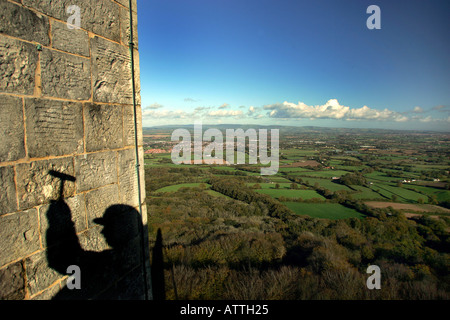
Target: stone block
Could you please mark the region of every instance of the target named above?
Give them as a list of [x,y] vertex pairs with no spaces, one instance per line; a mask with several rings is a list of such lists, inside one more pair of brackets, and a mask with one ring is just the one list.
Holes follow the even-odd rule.
[[14,170],[12,166],[6,166],[4,167],[0,167],[0,215],[8,213],[17,211],[16,190],[14,180]]
[[119,181],[120,199],[121,203],[126,204],[132,206],[138,206],[139,202],[138,199],[137,176],[136,170],[135,149],[130,149],[126,150],[120,151],[118,153]]
[[79,235],[79,240],[82,247],[85,251],[100,252],[106,250],[111,249],[102,233],[102,227],[97,227],[91,228],[84,232]]
[[121,106],[102,105],[94,104],[86,104],[84,110],[86,142],[86,151],[89,152],[123,147],[123,112]]
[[85,196],[86,202],[86,206],[88,218],[88,227],[96,226],[99,225],[92,220],[103,216],[107,208],[111,206],[120,202],[118,188],[117,184],[113,184],[88,192]]
[[[43,45],[48,45],[50,42],[48,33],[49,27],[49,22],[47,17],[38,14],[28,9],[16,4],[4,0],[0,0],[0,33],[30,41],[38,42]],[[32,28],[32,31],[29,29]]]
[[0,92],[14,93],[19,94],[33,95],[35,86],[35,73],[37,65],[39,52],[33,44],[27,43],[17,40],[4,37],[0,37]]
[[0,216],[0,267],[8,263],[30,254],[40,249],[40,245],[38,225],[38,214],[36,209],[32,209],[21,212],[18,212],[13,214]]
[[[135,138],[134,131],[135,133],[134,121],[134,113],[133,106],[124,106],[124,115],[123,113],[124,121],[124,146],[135,146]],[[137,117],[138,137],[138,145],[141,146],[143,145],[143,141],[142,130],[139,129],[142,128],[142,115],[141,106],[137,105],[136,108]]]
[[[93,78],[93,98],[95,102],[119,103],[126,104],[133,104],[130,60],[130,53],[127,47],[118,44],[95,36],[91,41],[92,76]],[[140,105],[139,91],[140,93],[139,72],[139,59],[136,53],[135,58],[136,100]]]
[[90,0],[54,0],[50,1],[46,0],[23,0],[23,4],[46,14],[54,18],[67,22],[73,13],[71,12],[67,13],[67,8],[72,5],[77,5],[80,9],[80,24],[81,28],[115,41],[120,42],[119,13],[119,5],[110,0],[96,0],[95,2]]
[[82,105],[79,103],[32,98],[30,99],[25,99],[25,110],[27,130],[27,141],[28,153],[31,158],[38,157],[66,155],[80,153],[84,152],[83,139],[83,130]]
[[108,184],[117,183],[117,173],[116,156],[115,152],[101,152],[78,156],[75,159],[75,173],[77,177],[82,177],[76,184],[77,193],[101,187]]
[[[64,199],[67,205],[70,210],[71,218],[74,224],[76,233],[79,233],[87,229],[86,212],[85,207],[84,194],[79,194],[69,198]],[[43,248],[47,247],[47,231],[49,227],[49,222],[47,216],[48,211],[50,208],[50,204],[39,207],[40,230]],[[59,233],[56,230],[55,233]],[[58,227],[57,225],[53,227]]]
[[85,56],[90,56],[89,43],[89,37],[87,31],[80,29],[68,29],[67,24],[55,20],[51,20],[52,47],[66,52],[77,54]]
[[61,289],[61,287],[58,282],[57,284],[54,285],[37,294],[30,299],[32,300],[50,300],[54,298],[58,293]]
[[30,295],[34,295],[41,291],[45,289],[64,276],[49,266],[46,254],[46,251],[41,251],[29,257],[25,260],[26,272],[28,283],[28,287]]
[[[129,8],[129,0],[117,0],[115,1],[126,7],[127,8]],[[137,11],[137,0],[132,0],[132,11]]]
[[41,71],[42,93],[45,96],[55,97],[76,100],[88,100],[91,96],[90,62],[89,59],[48,49],[44,49],[41,54],[40,62],[41,64]]
[[0,162],[7,161],[14,161],[25,157],[24,131],[23,120],[23,106],[22,99],[17,97],[6,95],[0,95],[0,133],[2,141],[0,145]]
[[2,269],[0,269],[0,300],[21,300],[25,298],[25,287],[24,272],[21,260],[20,262],[13,263]]
[[[129,46],[130,36],[130,21],[129,10],[125,8],[121,8],[120,10],[121,26],[121,40],[123,45]],[[133,12],[133,38],[134,48],[138,49],[138,20],[137,13]]]
[[145,300],[145,293],[144,284],[145,280],[142,269],[141,267],[137,267],[118,282],[116,286],[116,289],[118,293],[118,300]]
[[[59,172],[69,175],[74,176],[74,170],[72,158],[63,158],[47,160],[37,161],[29,163],[24,163],[16,165],[16,173],[17,189],[19,200],[19,206],[20,210],[30,208],[39,205],[48,203],[52,200],[56,200],[59,198],[61,183],[60,179],[49,174],[49,170],[53,170]],[[72,196],[75,190],[75,183],[70,181],[65,181],[64,186],[64,197],[66,198]]]

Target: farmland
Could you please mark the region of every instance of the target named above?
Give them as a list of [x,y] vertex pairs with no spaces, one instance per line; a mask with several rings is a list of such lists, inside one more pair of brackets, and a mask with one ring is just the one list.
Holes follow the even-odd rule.
[[[401,299],[422,296],[448,299],[449,284],[447,277],[449,252],[450,196],[449,186],[450,178],[450,135],[441,133],[353,129],[300,128],[280,127],[279,170],[273,175],[261,176],[261,163],[249,164],[247,154],[245,164],[212,165],[208,164],[172,164],[170,151],[174,144],[170,139],[171,128],[151,128],[144,131],[146,187],[150,239],[155,239],[157,230],[161,230],[164,239],[167,292],[169,299],[175,298],[175,290],[184,299],[229,299],[240,295],[232,279],[241,278],[257,282],[269,275],[278,278],[289,275],[305,285],[294,290],[283,288],[274,297],[268,287],[273,281],[254,289],[258,298],[269,299],[281,296],[296,300],[312,290],[329,293],[318,295],[319,299],[333,299],[340,296],[338,291],[311,286],[313,282],[324,283],[321,277],[325,271],[339,283],[339,272],[346,270],[363,283],[361,272],[365,265],[373,263],[397,270],[395,274],[411,274],[391,281],[389,291],[367,293],[355,284],[350,299]],[[211,289],[211,283],[205,280],[212,277],[219,289]],[[164,153],[150,152],[159,149],[168,151]]]
[[335,203],[324,203],[318,204],[310,203],[288,202],[283,203],[297,214],[302,215],[307,215],[315,218],[330,219],[334,220],[338,219],[355,218],[360,218],[364,216],[357,211]]

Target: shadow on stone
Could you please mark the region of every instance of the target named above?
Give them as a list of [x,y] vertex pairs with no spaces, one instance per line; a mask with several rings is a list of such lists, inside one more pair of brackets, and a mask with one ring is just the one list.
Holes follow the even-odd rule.
[[[103,227],[101,232],[110,248],[100,252],[84,250],[81,245],[73,223],[70,210],[63,197],[63,181],[73,178],[65,175],[49,173],[61,179],[62,183],[59,199],[52,201],[46,214],[48,222],[48,228],[46,232],[47,260],[50,267],[63,275],[73,275],[67,279],[63,288],[52,299],[74,299],[78,300],[93,299],[144,299],[145,283],[142,266],[142,252],[140,234],[143,228],[139,212],[133,207],[122,204],[118,204],[108,207],[102,217],[94,219],[93,222]],[[77,274],[71,266],[81,271]]]

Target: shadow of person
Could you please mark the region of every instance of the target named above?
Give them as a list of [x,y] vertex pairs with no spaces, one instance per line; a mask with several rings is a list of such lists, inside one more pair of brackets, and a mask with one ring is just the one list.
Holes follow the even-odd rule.
[[[119,204],[110,206],[105,212],[103,217],[94,219],[95,223],[104,226],[101,232],[110,248],[99,252],[82,249],[72,221],[62,217],[70,215],[70,210],[64,202],[59,200],[51,204],[47,214],[49,225],[47,236],[48,241],[47,258],[50,267],[62,274],[67,275],[69,266],[76,266],[80,269],[79,280],[79,288],[72,288],[68,284],[52,299],[75,299],[79,300],[90,299],[141,299],[144,292],[144,275],[139,276],[140,281],[135,282],[136,274],[131,275],[130,271],[142,264],[141,248],[139,227],[140,221],[140,216],[136,209],[127,205]],[[90,241],[86,236],[85,240]]]
[[[100,218],[93,219],[94,223],[103,226],[101,232],[110,248],[99,252],[84,250],[80,243],[81,237],[83,243],[87,245],[91,242],[99,240],[98,236],[92,228],[80,234],[78,238],[70,209],[65,200],[61,191],[59,199],[52,201],[46,213],[48,228],[46,232],[46,254],[49,267],[64,275],[71,275],[69,266],[76,266],[80,272],[74,275],[75,279],[71,278],[66,281],[66,284],[52,299],[74,299],[78,300],[93,299],[143,299],[145,295],[145,272],[143,268],[142,231],[143,226],[138,211],[129,205],[120,204],[112,205],[106,209],[104,215]],[[79,287],[68,285],[69,280],[79,283]]]

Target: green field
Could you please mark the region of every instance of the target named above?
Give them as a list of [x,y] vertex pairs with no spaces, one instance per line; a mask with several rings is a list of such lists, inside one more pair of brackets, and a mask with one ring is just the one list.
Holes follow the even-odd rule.
[[289,183],[291,182],[287,179],[277,175],[269,177],[270,181],[271,181],[275,183]]
[[376,200],[374,199],[387,200],[383,196],[369,188],[362,186],[352,186],[352,188],[357,190],[358,191],[350,196],[354,199],[359,200]]
[[387,182],[392,181],[399,180],[399,178],[389,177],[384,173],[383,172],[375,171],[374,172],[363,175],[368,179],[366,180],[374,182],[381,181],[385,181]]
[[311,217],[317,218],[337,220],[337,219],[358,218],[364,218],[365,216],[357,211],[353,209],[348,208],[336,203],[310,203],[288,202],[283,202],[285,205],[297,214],[302,215],[307,215]]
[[398,201],[407,203],[416,202],[420,199],[426,200],[427,197],[424,195],[402,187],[398,187],[387,183],[375,183],[371,186],[373,190],[378,190],[379,193],[388,198],[390,198],[394,195],[396,196]]
[[309,184],[313,186],[317,183],[318,185],[331,191],[343,190],[352,191],[347,186],[337,183],[334,182],[330,179],[323,179],[307,177],[301,177],[304,183],[308,182]]
[[281,169],[280,167],[278,171],[282,173],[299,173],[314,172],[309,169],[301,167],[282,167]]
[[[185,183],[181,184],[178,184],[165,187],[159,189],[154,192],[174,192],[178,190],[183,187],[200,187],[198,186],[202,183]],[[209,184],[203,183],[206,187],[207,188],[211,187],[210,186]]]
[[325,198],[317,193],[315,190],[299,190],[283,189],[279,188],[281,189],[261,189],[255,190],[256,192],[269,195],[274,198],[278,198],[281,196],[283,196],[287,198],[301,198],[305,200],[309,200],[313,198],[318,198],[316,199],[324,200]]
[[311,171],[305,174],[304,176],[313,177],[326,178],[339,177],[349,173],[349,171],[337,170],[326,170],[322,171]]

